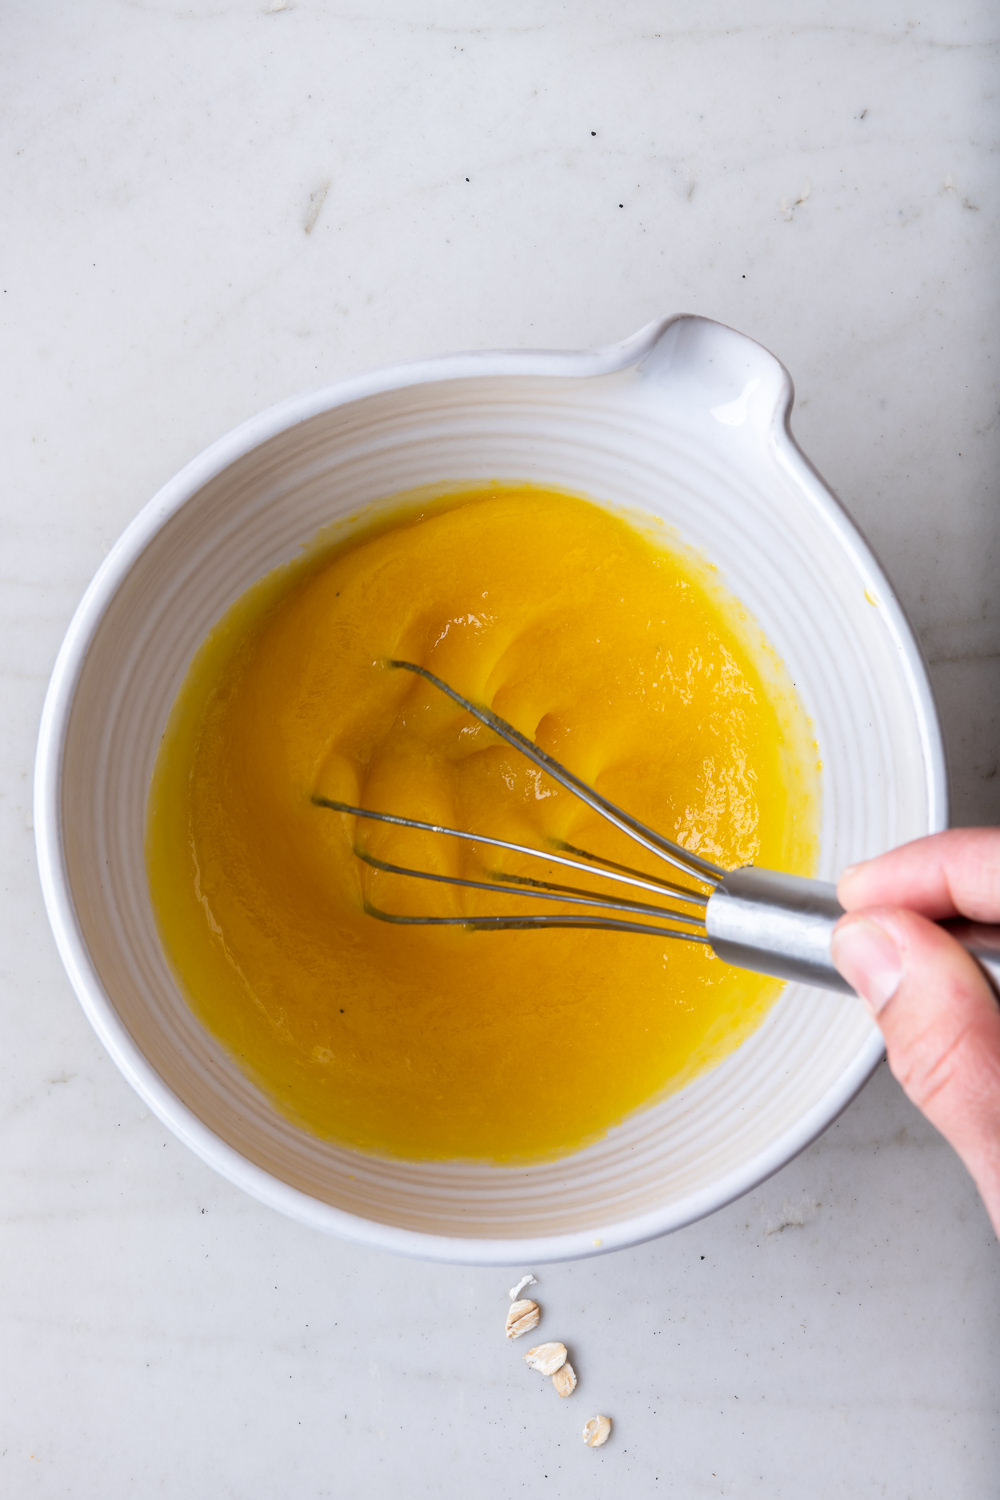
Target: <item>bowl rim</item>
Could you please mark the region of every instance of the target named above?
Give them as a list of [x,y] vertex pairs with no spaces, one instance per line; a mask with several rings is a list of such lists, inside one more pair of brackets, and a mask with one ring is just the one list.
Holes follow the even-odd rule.
[[262,1202],[307,1225],[363,1245],[428,1260],[469,1265],[514,1265],[584,1258],[637,1244],[694,1223],[758,1186],[810,1145],[845,1109],[885,1055],[877,1027],[842,1077],[771,1145],[714,1182],[662,1208],[608,1224],[602,1229],[513,1238],[449,1236],[401,1227],[346,1212],[289,1185],[229,1146],[169,1088],[131,1037],[108,996],[88,952],[73,903],[63,845],[61,795],[65,741],[74,698],[88,652],[106,611],[134,563],[170,519],[209,481],[268,440],[319,414],[404,387],[488,377],[594,377],[638,366],[672,330],[683,324],[729,333],[780,373],[770,435],[780,460],[835,531],[865,584],[874,591],[896,647],[920,728],[930,831],[942,830],[948,823],[947,767],[936,704],[919,641],[885,573],[866,540],[796,442],[790,426],[794,387],[785,366],[755,341],[708,319],[683,314],[656,320],[624,339],[595,350],[484,350],[440,356],[376,369],[292,396],[248,418],[192,459],[157,491],[124,530],[95,573],[71,619],[52,670],[39,725],[34,778],[35,847],[44,902],[60,958],[84,1012],[120,1071],[163,1124],[221,1175]]

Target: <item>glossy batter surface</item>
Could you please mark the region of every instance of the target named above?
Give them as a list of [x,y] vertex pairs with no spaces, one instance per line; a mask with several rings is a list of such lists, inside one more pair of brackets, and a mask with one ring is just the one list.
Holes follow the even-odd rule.
[[[279,1108],[318,1134],[367,1150],[413,1158],[537,1159],[576,1148],[727,1054],[759,1023],[781,986],[726,967],[706,949],[654,937],[571,931],[492,933],[387,926],[364,913],[365,900],[392,911],[449,914],[502,909],[500,898],[377,873],[354,858],[355,844],[391,862],[482,877],[501,862],[492,850],[367,823],[316,807],[314,794],[535,843],[555,837],[634,864],[636,850],[429,685],[384,663],[400,656],[428,667],[472,699],[487,704],[638,818],[724,866],[757,862],[806,874],[814,868],[819,780],[810,728],[787,677],[705,563],[584,500],[527,486],[492,485],[431,505],[264,580],[228,613],[197,655],[170,719],[150,793],[147,846],[150,888],[164,946],[195,1011]],[[527,869],[505,855],[504,869]]]

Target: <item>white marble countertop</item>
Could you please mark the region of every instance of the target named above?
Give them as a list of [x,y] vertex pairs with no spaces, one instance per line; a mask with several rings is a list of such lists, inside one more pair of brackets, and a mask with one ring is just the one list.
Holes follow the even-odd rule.
[[[776,1179],[704,1223],[626,1254],[540,1270],[546,1306],[578,1348],[582,1391],[566,1404],[540,1388],[498,1332],[512,1275],[405,1262],[326,1239],[280,1218],[214,1176],[145,1112],[92,1036],[54,953],[34,872],[30,811],[31,758],[44,685],[63,631],[88,578],[122,527],[166,478],[213,437],[279,397],[373,365],[466,347],[600,345],[666,312],[697,311],[737,326],[777,352],[797,378],[797,436],[872,541],[909,610],[930,660],[952,761],[955,822],[996,821],[1000,806],[996,87],[1000,17],[988,5],[791,0],[686,3],[513,0],[286,0],[44,0],[3,10],[0,50],[0,350],[3,475],[1,860],[4,1046],[0,1050],[1,1493],[14,1497],[309,1497],[708,1496],[978,1500],[997,1491],[999,1250],[965,1173],[882,1070],[838,1123]],[[612,1443],[592,1453],[578,1439],[583,1418],[603,1408],[618,1421]]]

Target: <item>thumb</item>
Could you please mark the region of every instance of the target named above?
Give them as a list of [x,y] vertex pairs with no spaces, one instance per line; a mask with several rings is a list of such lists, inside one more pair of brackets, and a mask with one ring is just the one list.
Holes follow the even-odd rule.
[[910,911],[888,907],[875,907],[842,917],[835,930],[831,954],[839,970],[867,1003],[884,1035],[890,1068],[912,1101],[955,1148],[975,1180],[1000,1234],[1000,1006],[975,960],[935,923]]

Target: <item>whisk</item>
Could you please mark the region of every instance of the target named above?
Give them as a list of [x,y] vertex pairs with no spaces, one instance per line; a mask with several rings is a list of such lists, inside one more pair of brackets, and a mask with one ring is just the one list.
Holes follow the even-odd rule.
[[[356,846],[354,853],[366,864],[385,873],[510,896],[514,894],[560,905],[559,912],[452,916],[395,914],[365,902],[366,913],[386,923],[423,926],[458,926],[477,931],[570,928],[588,928],[674,939],[709,946],[721,960],[744,969],[850,993],[851,989],[834,966],[829,952],[833,927],[843,912],[833,884],[752,866],[728,870],[670,840],[613,804],[493,711],[471,701],[424,666],[396,659],[386,665],[415,674],[444,694],[628,838],[685,878],[684,883],[637,870],[559,840],[545,849],[315,795],[315,806],[369,820],[506,850],[626,888],[620,895],[493,870],[485,881],[389,863]],[[978,961],[1000,995],[1000,927],[956,921],[942,923]]]

